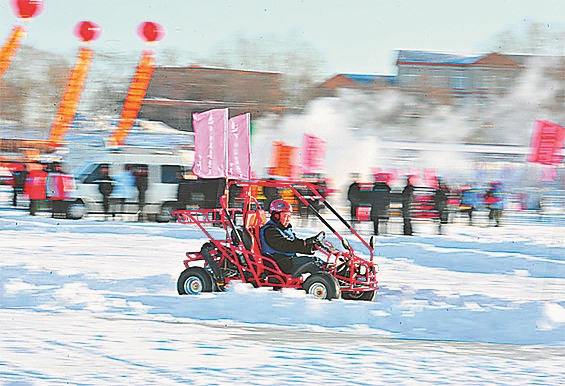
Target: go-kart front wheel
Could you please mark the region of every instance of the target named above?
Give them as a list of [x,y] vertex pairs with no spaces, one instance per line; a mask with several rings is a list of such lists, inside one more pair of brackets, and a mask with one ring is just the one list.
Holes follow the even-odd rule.
[[200,267],[191,267],[184,270],[179,277],[177,284],[177,290],[180,295],[197,295],[203,292],[212,292],[213,285],[212,284],[212,280],[210,275],[207,271]]
[[339,284],[338,283],[333,276],[325,272],[318,272],[310,275],[304,282],[303,287],[307,294],[313,295],[315,297],[321,299],[326,299],[330,300],[339,298],[340,294]]
[[342,292],[341,295],[342,299],[349,300],[353,300],[366,301],[373,302],[376,297],[377,291],[367,291],[363,292]]

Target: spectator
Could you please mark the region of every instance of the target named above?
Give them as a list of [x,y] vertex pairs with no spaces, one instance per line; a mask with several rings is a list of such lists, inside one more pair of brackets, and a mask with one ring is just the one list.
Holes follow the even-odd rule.
[[349,186],[347,194],[347,198],[350,203],[350,219],[353,224],[358,223],[357,212],[360,202],[360,186],[358,182],[359,177],[359,173],[351,173],[352,182]]
[[370,216],[373,223],[374,231],[374,235],[379,235],[379,221],[383,224],[382,228],[386,233],[386,228],[389,217],[390,197],[391,188],[390,188],[385,179],[381,179],[374,182],[372,193],[372,202]]
[[122,214],[126,213],[126,209],[125,205],[127,201],[135,197],[135,178],[131,172],[127,164],[124,170],[120,170],[114,175],[115,181],[114,190],[113,188],[112,197],[116,200],[117,206],[117,211]]
[[70,198],[69,193],[72,189],[73,179],[72,175],[63,172],[62,165],[58,162],[54,162],[50,166],[48,175],[46,181],[46,190],[47,198],[51,203],[52,218],[67,218],[66,207],[66,201]]
[[[109,172],[109,165],[101,165],[100,174],[100,178],[96,182],[98,185],[98,191],[102,194],[103,200],[103,207],[105,219],[107,219],[110,214],[110,197],[114,189],[114,180],[110,177]],[[115,211],[111,211],[112,219],[115,219]]]
[[411,221],[412,212],[412,207],[414,199],[414,188],[411,182],[410,176],[407,177],[406,185],[402,192],[402,205],[403,227],[403,235],[412,235],[413,233]]
[[29,213],[34,216],[39,208],[39,203],[45,201],[47,197],[46,194],[46,181],[48,173],[44,165],[33,164],[30,167],[25,183],[24,190],[29,199]]
[[489,226],[494,221],[495,227],[500,226],[500,222],[503,214],[504,206],[502,184],[501,182],[491,182],[490,186],[485,195],[485,202],[489,210]]
[[435,190],[433,198],[434,202],[434,208],[438,215],[438,233],[442,235],[442,226],[448,223],[448,213],[447,202],[449,190],[447,186],[438,179],[438,186]]
[[461,191],[460,212],[468,216],[468,224],[473,226],[473,214],[477,209],[479,205],[480,201],[480,192],[477,188],[473,188],[470,186],[463,186]]
[[22,169],[17,169],[12,172],[13,180],[13,193],[12,204],[15,208],[17,205],[18,195],[22,194],[24,190],[25,181],[28,173],[27,166],[24,162]]
[[145,203],[146,192],[148,188],[148,170],[147,166],[143,165],[138,165],[135,170],[134,175],[135,179],[135,183],[138,193],[138,221],[144,221],[144,216],[143,211]]

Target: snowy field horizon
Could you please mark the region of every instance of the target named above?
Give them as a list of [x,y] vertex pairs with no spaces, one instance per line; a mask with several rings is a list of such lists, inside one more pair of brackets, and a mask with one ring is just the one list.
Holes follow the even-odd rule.
[[[416,222],[414,237],[399,236],[397,224],[390,224],[388,235],[378,236],[375,254],[379,269],[379,291],[374,303],[343,300],[319,301],[298,290],[271,291],[237,283],[223,293],[211,293],[198,296],[178,296],[175,286],[186,250],[198,250],[205,240],[197,229],[188,225],[106,221],[94,215],[78,221],[53,219],[45,212],[29,217],[25,207],[11,208],[6,194],[0,202],[0,242],[3,257],[0,263],[0,321],[2,328],[0,343],[0,384],[52,385],[65,383],[103,385],[127,384],[194,385],[233,384],[241,385],[334,384],[470,384],[561,384],[565,378],[565,225],[563,217],[547,219],[508,217],[502,227],[470,226],[459,220],[447,226],[443,235],[438,235],[435,223]],[[305,237],[314,234],[322,224],[305,227],[296,218],[297,233]],[[359,227],[362,234],[368,239],[370,227]],[[364,254],[360,245],[352,245]]]

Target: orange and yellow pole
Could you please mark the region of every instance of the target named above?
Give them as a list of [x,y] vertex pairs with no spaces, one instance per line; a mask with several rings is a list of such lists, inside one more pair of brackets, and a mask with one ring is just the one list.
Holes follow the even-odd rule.
[[1,49],[0,52],[0,79],[1,79],[13,60],[21,44],[21,40],[26,36],[26,30],[21,26],[14,26],[11,34],[7,41]]
[[51,128],[49,140],[54,146],[59,147],[63,144],[63,139],[74,119],[80,100],[93,57],[94,53],[92,49],[81,47],[79,53],[76,64],[71,71],[69,79],[53,124]]
[[149,50],[144,50],[142,54],[141,60],[137,68],[126,97],[118,126],[110,138],[110,146],[123,146],[126,138],[134,124],[140,110],[155,69],[154,58],[154,53]]

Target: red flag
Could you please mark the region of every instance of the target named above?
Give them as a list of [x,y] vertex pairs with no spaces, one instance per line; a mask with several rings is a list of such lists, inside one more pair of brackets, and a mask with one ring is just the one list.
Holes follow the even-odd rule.
[[325,153],[327,149],[327,142],[313,135],[305,134],[304,133],[301,159],[302,173],[307,174],[319,173],[323,171]]
[[557,165],[562,162],[563,155],[561,151],[563,149],[565,137],[565,128],[553,122],[542,120],[536,120],[531,142],[531,152],[526,161],[547,165]]
[[226,131],[228,120],[228,108],[224,109],[215,109],[200,113],[193,113],[193,126],[195,134],[195,159],[193,169],[193,173],[202,178],[220,178],[226,176],[226,162],[225,141]]
[[250,128],[250,114],[246,113],[230,118],[228,122],[227,142],[228,148],[228,156],[227,177],[233,179],[251,179],[251,173]]
[[287,177],[291,178],[295,177],[296,162],[299,148],[291,146],[279,141],[273,141],[272,159],[271,164],[273,165],[269,171],[270,176]]

